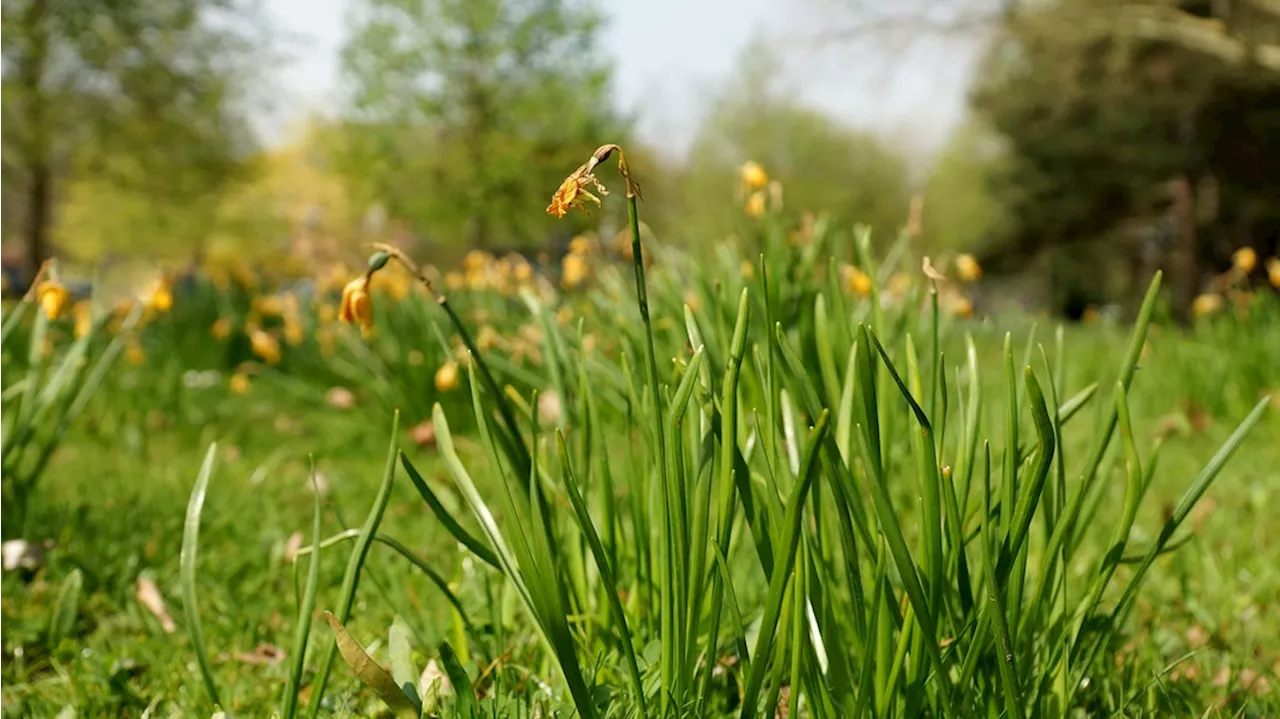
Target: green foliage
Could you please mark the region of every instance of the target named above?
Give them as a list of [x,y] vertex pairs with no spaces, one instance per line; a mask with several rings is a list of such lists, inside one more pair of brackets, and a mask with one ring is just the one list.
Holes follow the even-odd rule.
[[864,223],[889,236],[902,222],[910,199],[905,158],[873,134],[845,127],[819,112],[801,105],[782,85],[778,57],[758,42],[744,49],[735,81],[714,97],[686,161],[678,219],[661,228],[664,237],[721,238],[740,225],[746,197],[739,188],[738,168],[747,161],[759,162],[782,187],[787,214],[795,218],[802,210],[827,215],[838,224]]
[[[1275,154],[1259,150],[1280,128],[1273,109],[1280,94],[1280,74],[1245,63],[1227,61],[1173,35],[1128,36],[1118,21],[1115,33],[1046,33],[1049,26],[1107,24],[1109,12],[1150,9],[1150,4],[1135,2],[1091,4],[1086,0],[1071,0],[1026,10],[999,33],[979,71],[972,104],[979,118],[1001,136],[1008,154],[991,173],[991,195],[1010,217],[982,260],[992,271],[1022,271],[1032,259],[1043,258],[1051,306],[1078,313],[1084,302],[1131,298],[1139,276],[1160,265],[1170,272],[1172,307],[1183,315],[1209,273],[1223,268],[1234,248],[1250,244],[1263,255],[1274,250],[1280,219],[1273,202],[1280,170]],[[1252,31],[1274,35],[1280,21],[1273,12],[1260,14]],[[1219,7],[1212,3],[1173,3],[1185,7],[1189,23],[1209,23],[1194,16]]]
[[1007,156],[1001,147],[1000,138],[971,118],[955,129],[932,166],[924,187],[923,231],[924,245],[931,251],[981,252],[987,244],[1004,235],[1008,219],[1005,207],[994,195],[988,183],[991,177],[999,174],[1001,164]]
[[[99,255],[109,245],[153,252],[183,251],[202,238],[220,193],[238,173],[250,143],[242,106],[247,64],[264,45],[263,38],[243,33],[254,17],[249,3],[196,0],[115,3],[6,0],[4,4],[3,150],[6,208],[11,200],[23,209],[13,217],[6,213],[5,240],[21,231],[35,265],[47,256],[51,239],[70,251]],[[53,235],[53,204],[58,196],[73,208],[59,234]]]
[[560,168],[573,165],[594,150],[596,138],[620,139],[625,126],[610,108],[608,65],[595,47],[601,19],[590,3],[483,0],[363,0],[355,5],[355,31],[343,51],[343,69],[354,103],[330,154],[357,198],[366,203],[381,203],[392,217],[406,221],[414,232],[444,243],[513,247],[544,243],[552,224],[540,211],[562,176]]
[[11,307],[4,317],[4,334],[0,344],[6,370],[3,386],[3,440],[0,455],[3,477],[5,537],[20,536],[26,531],[27,507],[52,458],[99,390],[138,320],[141,307],[128,314],[116,336],[107,337],[108,313],[89,317],[82,334],[59,348],[56,343],[74,330],[68,312],[53,322],[29,294]]

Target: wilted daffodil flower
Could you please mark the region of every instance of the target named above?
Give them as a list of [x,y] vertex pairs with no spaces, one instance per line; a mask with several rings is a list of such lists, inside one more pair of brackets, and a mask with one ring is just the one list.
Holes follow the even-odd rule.
[[598,206],[602,205],[601,200],[587,188],[593,188],[603,196],[607,196],[608,191],[585,165],[565,179],[555,193],[546,211],[558,218],[563,218],[571,208],[584,208],[588,200]]
[[590,158],[564,180],[554,194],[545,212],[559,218],[563,218],[571,208],[584,208],[587,201],[594,202],[598,207],[602,201],[589,190],[593,189],[603,196],[608,194],[607,190],[593,174],[596,167],[610,157],[615,151],[618,155],[618,170],[626,184],[627,195],[629,199],[636,200],[640,198],[639,189],[631,175],[621,148],[615,144],[606,144],[597,148]]
[[339,312],[339,319],[343,322],[359,325],[364,333],[372,329],[373,324],[372,303],[368,288],[368,276],[362,276],[346,284],[343,290]]

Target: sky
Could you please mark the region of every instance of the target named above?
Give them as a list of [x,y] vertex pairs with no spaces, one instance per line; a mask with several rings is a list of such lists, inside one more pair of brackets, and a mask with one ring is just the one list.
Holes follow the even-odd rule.
[[[615,62],[614,95],[619,108],[637,115],[641,140],[661,142],[679,152],[691,143],[711,91],[730,77],[743,47],[755,38],[762,38],[782,55],[787,84],[800,101],[853,126],[875,130],[894,140],[907,140],[924,155],[941,145],[949,129],[963,116],[964,98],[973,60],[973,45],[922,41],[908,48],[815,42],[815,34],[830,28],[838,19],[830,0],[665,0],[599,0],[608,22],[601,44]],[[331,111],[338,106],[339,51],[344,40],[351,0],[264,0],[275,29],[286,34],[285,59],[274,71],[273,108],[260,111],[256,121],[267,142],[276,142],[312,111]]]

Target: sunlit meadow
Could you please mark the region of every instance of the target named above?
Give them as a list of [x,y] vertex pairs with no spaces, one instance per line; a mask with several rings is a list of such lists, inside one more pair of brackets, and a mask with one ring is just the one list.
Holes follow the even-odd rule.
[[125,298],[71,296],[54,260],[28,294],[3,312],[4,708],[5,716],[305,716],[862,717],[1269,716],[1280,710],[1280,553],[1268,508],[1279,488],[1280,260],[1239,252],[1195,305],[1189,327],[1170,320],[1157,273],[1139,305],[1114,312],[1093,308],[1072,325],[988,303],[982,268],[970,255],[922,257],[911,217],[893,238],[787,210],[794,202],[760,164],[747,163],[738,181],[739,235],[693,248],[666,244],[643,224],[645,170],[605,144],[554,191],[547,213],[626,212],[617,236],[578,235],[559,259],[471,251],[455,268],[422,265],[392,245],[370,246],[367,266],[327,268],[304,278],[232,261],[163,275]]

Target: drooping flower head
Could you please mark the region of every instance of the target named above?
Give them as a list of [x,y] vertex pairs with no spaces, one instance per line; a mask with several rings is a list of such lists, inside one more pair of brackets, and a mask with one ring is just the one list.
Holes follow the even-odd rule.
[[363,332],[368,332],[373,327],[372,301],[368,291],[368,277],[363,275],[348,283],[343,290],[339,312],[339,319],[343,322],[359,325]]
[[628,198],[640,199],[639,188],[631,175],[621,148],[615,144],[606,144],[597,148],[590,158],[566,178],[554,193],[551,202],[546,209],[547,213],[562,219],[571,208],[584,208],[588,201],[593,202],[599,207],[601,200],[590,191],[593,189],[602,196],[606,196],[609,192],[593,174],[596,167],[610,157],[616,151],[618,155],[618,169],[626,185]]

